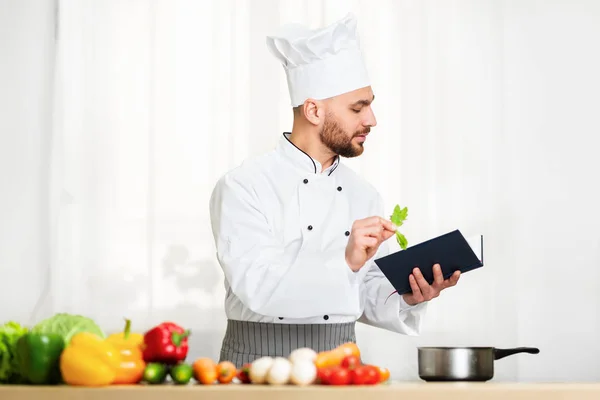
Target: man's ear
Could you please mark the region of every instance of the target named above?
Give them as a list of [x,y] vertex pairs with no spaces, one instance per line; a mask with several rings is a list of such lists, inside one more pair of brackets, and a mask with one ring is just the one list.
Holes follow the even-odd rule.
[[304,118],[305,116],[306,120],[314,125],[319,125],[322,121],[324,113],[323,106],[319,101],[312,99],[308,99],[304,102],[303,107]]

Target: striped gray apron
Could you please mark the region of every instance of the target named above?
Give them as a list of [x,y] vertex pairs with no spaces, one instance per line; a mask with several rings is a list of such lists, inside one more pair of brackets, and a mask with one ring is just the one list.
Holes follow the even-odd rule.
[[250,363],[256,359],[265,356],[278,357],[287,357],[295,349],[305,347],[311,348],[317,352],[330,350],[346,342],[356,342],[355,329],[355,322],[335,324],[278,324],[228,320],[220,354],[220,361],[230,361],[239,368],[246,363]]

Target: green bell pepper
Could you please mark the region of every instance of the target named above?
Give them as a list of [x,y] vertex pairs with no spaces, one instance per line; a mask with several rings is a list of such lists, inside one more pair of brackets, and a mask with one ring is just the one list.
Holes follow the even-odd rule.
[[60,370],[60,357],[65,347],[65,342],[62,336],[57,334],[49,334],[27,333],[18,340],[17,345],[17,355],[19,362],[22,376],[28,382],[34,384],[57,384],[61,382],[62,378]]

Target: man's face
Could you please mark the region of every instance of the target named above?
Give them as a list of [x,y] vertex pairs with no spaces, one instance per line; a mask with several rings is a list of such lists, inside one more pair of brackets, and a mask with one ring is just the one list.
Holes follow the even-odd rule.
[[362,154],[364,150],[364,143],[371,127],[376,126],[376,120],[373,112],[371,106],[374,96],[370,87],[367,87],[329,99],[325,102],[327,107],[326,116],[320,134],[321,141],[333,152],[339,156],[349,158],[358,156]]

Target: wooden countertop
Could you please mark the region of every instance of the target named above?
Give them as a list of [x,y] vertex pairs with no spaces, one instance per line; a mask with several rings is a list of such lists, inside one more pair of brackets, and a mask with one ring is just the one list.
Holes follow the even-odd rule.
[[600,400],[600,383],[495,383],[491,382],[479,383],[462,382],[454,383],[438,383],[417,382],[413,383],[392,383],[375,386],[348,386],[336,387],[315,385],[307,387],[287,386],[248,385],[236,384],[207,386],[195,384],[183,386],[174,386],[169,384],[148,386],[143,385],[133,386],[111,386],[100,388],[81,388],[69,386],[47,387],[0,385],[0,400],[149,400],[231,400],[235,399],[252,400],[288,399],[293,400],[307,399],[314,400],[348,400],[369,398],[379,400],[417,400],[421,399],[470,400],[492,399],[529,400],[541,399],[546,400],[561,399]]

